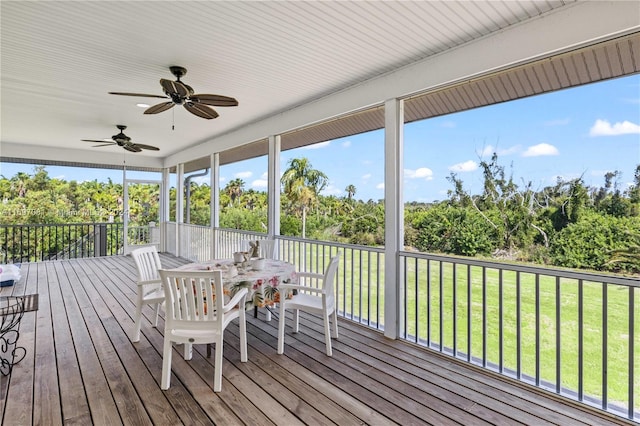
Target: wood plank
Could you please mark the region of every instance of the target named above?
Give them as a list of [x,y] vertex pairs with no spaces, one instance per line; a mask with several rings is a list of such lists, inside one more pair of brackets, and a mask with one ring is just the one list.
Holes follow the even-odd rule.
[[[114,400],[86,326],[79,306],[72,289],[72,281],[77,281],[75,273],[67,260],[54,263],[60,284],[61,299],[67,316],[70,333],[68,347],[63,349],[75,352],[75,360],[68,361],[70,369],[79,370],[81,377],[81,386],[84,390],[88,404],[90,422],[106,424],[120,417]],[[67,411],[63,408],[63,414]],[[69,371],[65,369],[61,371]]]
[[[459,424],[444,414],[436,412],[425,406],[416,403],[405,395],[398,392],[381,383],[352,371],[348,365],[349,360],[336,357],[327,357],[323,343],[321,350],[310,348],[291,338],[292,334],[289,327],[285,332],[285,351],[284,355],[301,364],[319,377],[329,381],[343,391],[355,397],[370,407],[384,411],[387,417],[400,424]],[[262,339],[273,347],[277,346],[277,338],[274,334],[276,321],[272,321],[273,325],[266,323],[255,322],[253,323],[266,333],[259,334]],[[288,321],[291,325],[292,318]],[[324,342],[324,337],[320,338]]]
[[[16,345],[25,349],[26,353],[24,359],[13,366],[9,380],[9,387],[3,420],[9,424],[31,424],[33,420],[33,391],[35,353],[34,355],[35,341],[35,312],[23,313],[19,326],[19,336]],[[22,269],[22,277],[18,284],[14,284],[14,295],[20,295],[37,292],[37,265],[28,265]]]
[[[114,390],[111,395],[123,424],[152,424],[151,420],[145,410],[144,406],[139,399],[125,368],[122,364],[119,355],[119,350],[115,347],[106,331],[108,324],[112,323],[119,328],[112,319],[111,313],[107,310],[102,309],[104,303],[91,289],[91,279],[80,266],[85,261],[71,260],[66,266],[73,269],[77,278],[71,281],[71,288],[74,294],[89,335],[87,336],[90,340],[97,358],[91,361],[100,363],[96,367],[101,368],[109,389]],[[96,306],[101,307],[102,318],[97,311]],[[95,419],[100,419],[102,414],[94,415]]]
[[42,262],[31,265],[37,265],[38,277],[38,292],[40,301],[37,313],[37,343],[35,347],[35,363],[34,390],[34,412],[33,416],[34,424],[45,424],[58,425],[62,424],[62,416],[60,400],[60,390],[58,386],[58,371],[56,367],[56,360],[53,321],[50,303],[49,281],[47,263]]

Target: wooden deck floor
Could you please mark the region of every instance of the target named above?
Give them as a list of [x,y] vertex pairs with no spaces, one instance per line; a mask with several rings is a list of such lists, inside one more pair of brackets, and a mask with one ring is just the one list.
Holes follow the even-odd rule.
[[[238,326],[232,323],[225,336],[222,393],[213,393],[213,358],[207,360],[205,346],[195,348],[193,361],[184,361],[177,351],[173,358],[173,374],[170,391],[159,389],[163,323],[156,329],[151,327],[152,309],[146,308],[141,342],[133,344],[129,338],[135,299],[134,266],[131,257],[120,256],[27,264],[22,266],[22,278],[15,286],[2,288],[0,296],[39,293],[39,310],[25,314],[21,322],[19,344],[27,349],[26,358],[15,366],[11,375],[0,379],[1,418],[4,425],[56,424],[137,425],[218,424],[275,425],[371,425],[526,424],[535,425],[622,424],[626,422],[574,404],[404,342],[385,339],[380,333],[346,320],[340,320],[340,339],[334,342],[334,357],[325,356],[321,324],[316,316],[302,315],[300,333],[294,335],[287,329],[285,355],[277,355],[277,319],[266,323],[262,314],[256,319],[248,315],[249,362],[241,364],[238,349]],[[162,254],[163,266],[172,268],[187,261]]]

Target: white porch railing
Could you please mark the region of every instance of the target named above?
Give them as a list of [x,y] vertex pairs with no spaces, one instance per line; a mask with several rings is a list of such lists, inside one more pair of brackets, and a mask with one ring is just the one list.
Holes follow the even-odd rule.
[[215,230],[216,240],[216,258],[232,258],[234,252],[246,250],[249,248],[243,246],[243,242],[249,240],[263,240],[267,239],[267,235],[263,233],[258,233],[256,232],[219,228]]

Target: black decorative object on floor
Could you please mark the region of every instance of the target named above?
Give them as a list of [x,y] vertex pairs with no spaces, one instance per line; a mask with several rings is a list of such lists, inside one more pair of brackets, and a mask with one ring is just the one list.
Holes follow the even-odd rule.
[[17,346],[19,335],[19,327],[21,319],[25,312],[34,311],[38,309],[38,294],[31,294],[33,295],[0,297],[0,373],[6,377],[10,374],[14,365],[22,361],[26,355],[26,349],[22,347]]

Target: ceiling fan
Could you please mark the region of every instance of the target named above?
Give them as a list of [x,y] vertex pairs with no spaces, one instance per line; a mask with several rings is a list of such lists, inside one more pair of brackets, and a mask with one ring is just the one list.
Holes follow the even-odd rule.
[[164,79],[160,79],[160,84],[166,96],[147,94],[120,92],[109,92],[109,94],[131,96],[171,99],[170,101],[161,103],[150,107],[144,111],[144,114],[156,114],[167,110],[177,105],[182,105],[191,113],[199,117],[207,119],[214,119],[220,115],[210,106],[230,107],[238,105],[238,101],[234,98],[220,95],[210,94],[195,94],[192,87],[180,81],[180,78],[184,76],[187,72],[185,68],[178,66],[171,66],[170,71],[178,79],[175,81]]
[[99,147],[116,145],[121,147],[128,151],[133,152],[140,152],[144,149],[148,150],[159,151],[157,147],[148,145],[135,143],[131,142],[131,138],[123,133],[127,126],[123,125],[118,125],[116,126],[121,132],[111,137],[114,142],[103,140],[81,140],[85,142],[100,143],[99,145],[94,145],[94,147]]

